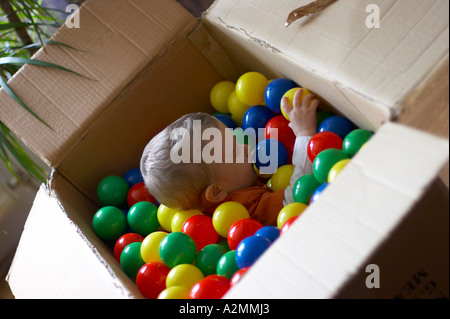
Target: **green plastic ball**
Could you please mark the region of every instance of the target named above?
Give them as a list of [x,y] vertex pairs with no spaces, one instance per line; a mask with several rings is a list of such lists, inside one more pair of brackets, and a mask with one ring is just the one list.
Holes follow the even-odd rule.
[[327,182],[329,172],[333,165],[342,160],[350,158],[350,157],[341,150],[335,149],[326,149],[319,153],[314,160],[313,165],[313,174],[317,181],[321,184]]
[[295,202],[303,203],[309,205],[311,197],[315,190],[321,185],[314,176],[313,174],[307,174],[302,176],[298,179],[294,185],[293,190],[293,198]]
[[353,157],[368,140],[372,137],[373,133],[371,131],[363,129],[357,129],[352,131],[344,138],[343,143],[343,150],[349,157]]
[[103,205],[108,206],[112,206],[119,207],[123,206],[126,202],[129,189],[129,185],[123,178],[119,176],[112,175],[106,177],[102,179],[97,188],[97,194],[98,198]]
[[217,264],[217,270],[216,268],[217,275],[220,275],[230,279],[239,268],[236,262],[236,257],[235,259],[236,252],[237,251],[233,250],[222,255]]
[[133,231],[134,232],[144,236],[144,237],[158,229],[160,225],[157,216],[158,207],[152,203],[144,201],[135,204],[131,207],[128,213],[127,218],[128,224]]
[[217,265],[220,259],[228,250],[224,245],[218,244],[211,244],[202,248],[198,253],[195,261],[195,265],[201,270],[204,276],[212,275],[217,273]]
[[168,267],[172,268],[180,264],[189,264],[193,263],[197,254],[196,246],[194,240],[188,235],[184,233],[180,232],[173,232],[164,237],[160,244],[159,250],[161,259]]
[[120,264],[122,268],[126,275],[130,277],[131,279],[135,279],[139,270],[145,263],[141,256],[140,250],[142,242],[135,242],[126,246],[122,252],[120,258]]
[[106,206],[99,209],[95,214],[93,218],[93,228],[98,237],[104,240],[116,240],[123,235],[126,229],[127,223],[126,218],[124,214],[121,210],[116,207],[110,206]]

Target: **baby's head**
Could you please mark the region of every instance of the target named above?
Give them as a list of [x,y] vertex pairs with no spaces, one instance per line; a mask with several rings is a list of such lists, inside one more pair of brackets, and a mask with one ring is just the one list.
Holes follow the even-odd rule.
[[256,175],[248,155],[248,147],[237,143],[232,131],[214,117],[205,113],[192,113],[184,116],[172,123],[154,137],[145,147],[141,160],[141,172],[147,187],[152,195],[161,203],[174,209],[198,209],[203,210],[224,200],[229,193],[253,185],[256,179]]

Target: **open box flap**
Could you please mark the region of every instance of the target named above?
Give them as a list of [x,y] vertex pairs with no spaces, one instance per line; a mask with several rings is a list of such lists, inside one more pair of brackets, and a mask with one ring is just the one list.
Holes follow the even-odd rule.
[[[231,298],[332,298],[356,273],[385,240],[395,235],[394,230],[406,220],[411,210],[427,191],[429,186],[448,159],[449,153],[448,141],[395,123],[386,123],[374,136],[370,141],[350,162],[335,181],[327,187],[319,200],[311,205],[289,229],[287,233],[280,237],[252,267],[241,280],[225,297]],[[422,238],[425,249],[441,251],[435,247],[427,247],[428,238]],[[439,223],[440,219],[433,220],[434,216],[428,216],[428,220]],[[424,232],[433,232],[438,230],[425,229]],[[424,213],[433,214],[437,211],[425,211]],[[448,239],[448,222],[446,235]],[[411,275],[406,271],[405,276]]]
[[[301,85],[311,90],[330,104],[337,107],[346,116],[366,128],[376,129],[384,122],[402,111],[404,97],[427,81],[428,75],[448,57],[449,47],[449,1],[393,0],[376,2],[376,6],[379,10],[380,28],[369,28],[365,21],[371,19],[373,0],[351,1],[339,0],[317,15],[303,18],[286,28],[284,24],[291,11],[312,1],[280,0],[257,1],[253,0],[215,1],[206,14],[204,19],[215,37],[225,41],[225,48],[234,52],[242,52],[242,56],[251,55],[253,59],[241,58],[234,62],[242,64],[244,69],[254,69],[272,71],[267,76],[282,76],[294,79]],[[241,47],[226,44],[228,38]],[[270,66],[271,61],[278,63]]]
[[197,25],[198,21],[175,1],[119,0],[108,0],[107,6],[103,0],[86,1],[79,11],[80,28],[69,28],[64,24],[52,38],[52,40],[64,43],[79,50],[74,50],[63,46],[47,45],[36,54],[34,58],[60,65],[84,75],[89,79],[57,70],[27,65],[22,68],[8,83],[18,96],[44,121],[52,128],[50,129],[36,119],[15,102],[4,90],[0,90],[0,118],[21,140],[44,160],[50,167],[57,167],[72,148],[88,134],[89,127],[128,83],[134,79],[141,70],[175,41],[180,36]]

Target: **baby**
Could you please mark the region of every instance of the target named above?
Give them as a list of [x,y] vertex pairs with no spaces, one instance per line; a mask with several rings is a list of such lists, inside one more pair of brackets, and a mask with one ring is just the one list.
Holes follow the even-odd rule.
[[[188,114],[173,122],[150,141],[144,150],[141,160],[141,172],[147,187],[152,195],[161,203],[172,208],[183,210],[190,209],[197,209],[207,214],[212,215],[216,207],[225,201],[235,201],[244,205],[250,213],[250,217],[257,220],[264,225],[276,225],[278,214],[282,207],[293,202],[292,187],[299,177],[312,172],[312,164],[307,155],[307,145],[310,139],[316,132],[316,112],[319,102],[313,95],[308,95],[301,101],[302,88],[294,95],[292,107],[284,97],[281,103],[290,120],[290,126],[296,137],[292,161],[294,171],[288,187],[284,190],[273,192],[265,185],[257,181],[257,176],[254,170],[247,145],[237,143],[230,129],[214,117],[205,113]],[[205,141],[205,136],[212,138],[211,142]]]

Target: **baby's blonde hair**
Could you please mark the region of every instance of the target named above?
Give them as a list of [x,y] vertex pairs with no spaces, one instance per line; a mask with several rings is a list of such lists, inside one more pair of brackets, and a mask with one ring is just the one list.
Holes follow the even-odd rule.
[[[169,125],[162,131],[152,138],[145,148],[142,155],[140,165],[142,175],[145,183],[149,191],[160,203],[175,209],[190,209],[199,207],[200,195],[211,183],[213,174],[211,165],[205,164],[203,161],[199,163],[194,163],[193,159],[194,151],[191,149],[189,162],[174,163],[171,158],[171,152],[174,148],[178,148],[178,144],[184,142],[186,138],[190,138],[190,144],[192,147],[193,128],[195,120],[200,120],[202,131],[207,128],[219,128],[217,119],[211,115],[206,113],[191,113],[183,116]],[[189,134],[185,136],[178,135],[175,139],[171,133],[175,130],[180,128]]]

